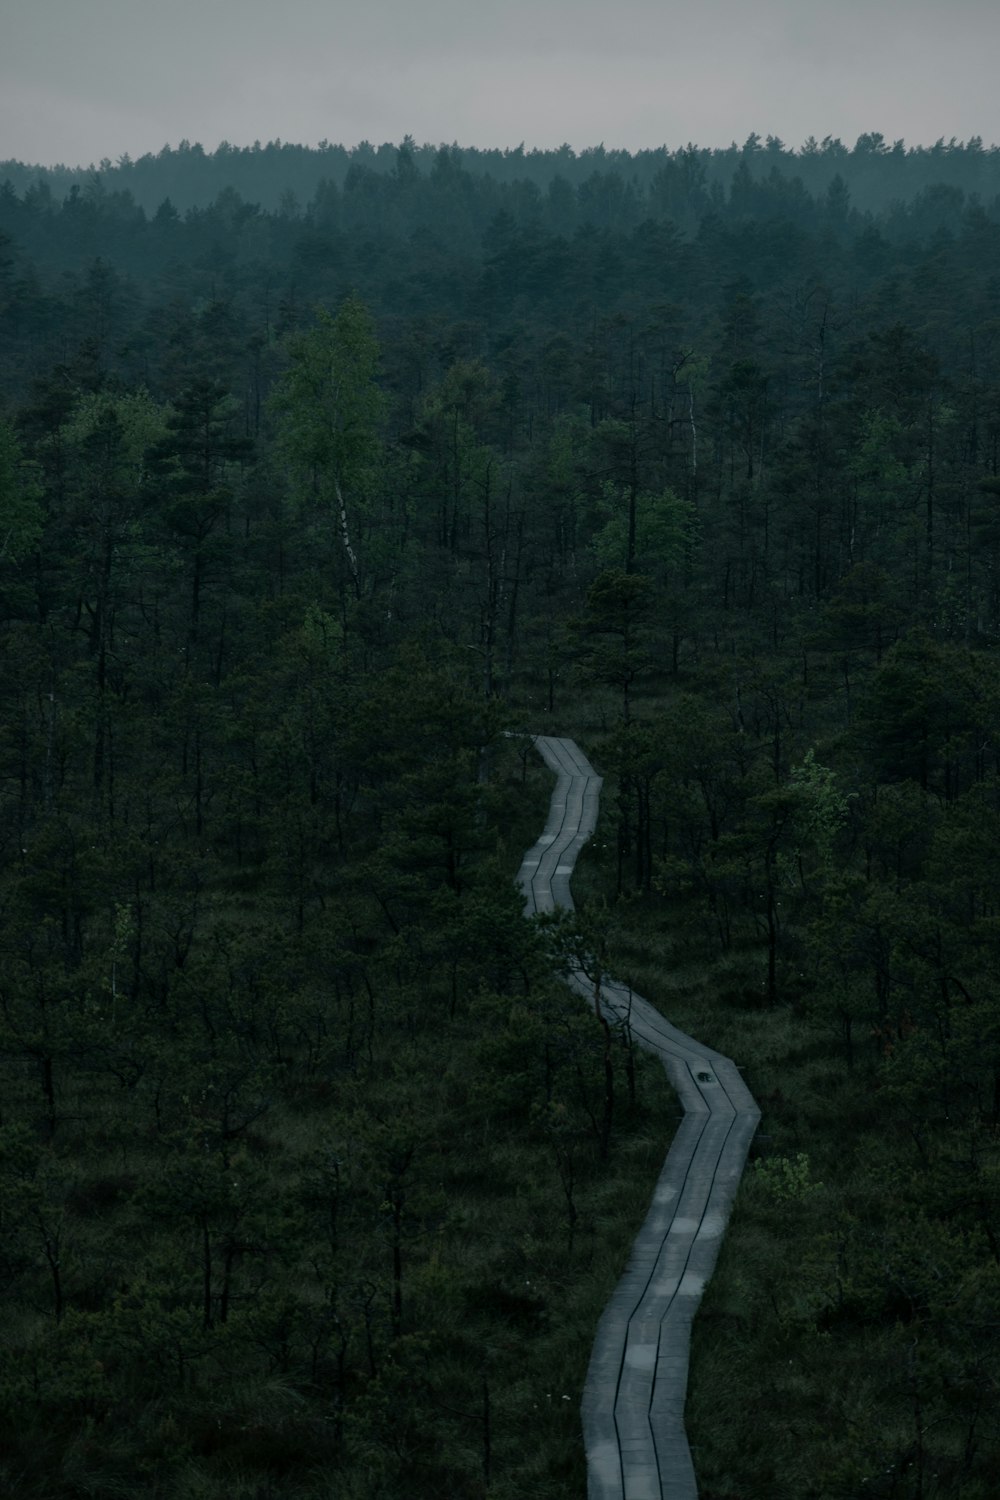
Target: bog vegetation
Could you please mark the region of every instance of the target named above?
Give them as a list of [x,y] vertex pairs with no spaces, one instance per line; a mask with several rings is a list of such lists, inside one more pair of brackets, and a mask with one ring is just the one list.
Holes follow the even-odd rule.
[[689,1422],[704,1500],[945,1500],[995,1495],[1000,1327],[1000,802],[996,652],[1000,614],[1000,222],[996,154],[977,143],[909,153],[872,137],[789,152],[753,137],[729,154],[387,152],[168,152],[75,180],[10,164],[0,204],[0,1490],[26,1500],[84,1497],[558,1500],[585,1492],[577,1406],[593,1328],[665,1151],[677,1109],[659,1072],[617,1045],[610,1131],[600,1029],[557,982],[543,930],[523,921],[510,877],[543,823],[549,788],[524,731],[575,734],[607,778],[602,823],[578,875],[590,939],[617,973],[743,1067],[765,1117],[695,1340]]

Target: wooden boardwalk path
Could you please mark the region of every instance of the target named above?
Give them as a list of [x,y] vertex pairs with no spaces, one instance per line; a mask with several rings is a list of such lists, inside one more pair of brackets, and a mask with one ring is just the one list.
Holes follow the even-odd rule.
[[[600,989],[605,1012],[630,1025],[634,1040],[660,1057],[686,1111],[659,1177],[650,1209],[634,1243],[629,1263],[599,1323],[583,1395],[582,1422],[587,1456],[589,1500],[696,1500],[697,1486],[684,1425],[690,1327],[704,1287],[712,1269],[760,1112],[732,1062],[668,1024],[654,1007],[626,987],[605,978]],[[529,913],[573,906],[569,883],[576,857],[596,827],[601,780],[573,740],[539,736],[534,744],[557,777],[544,833],[522,862],[518,877]],[[569,979],[573,989],[592,1000],[594,985],[580,972]]]

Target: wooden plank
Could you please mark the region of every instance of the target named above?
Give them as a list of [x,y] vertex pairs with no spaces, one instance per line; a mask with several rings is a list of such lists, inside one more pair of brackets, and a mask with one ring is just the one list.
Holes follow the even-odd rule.
[[[711,1274],[760,1112],[732,1061],[671,1025],[650,1003],[615,981],[604,979],[600,990],[605,1014],[630,1029],[635,1042],[660,1057],[685,1110],[625,1270],[599,1322],[582,1399],[581,1414],[587,1456],[589,1500],[696,1500],[697,1485],[683,1421],[691,1324],[706,1283]],[[543,834],[524,858],[517,879],[524,894],[526,914],[573,906],[570,881],[576,857],[595,829],[602,781],[574,741],[539,735],[533,743],[557,778]],[[568,982],[585,1000],[593,1001],[593,984],[579,971]]]

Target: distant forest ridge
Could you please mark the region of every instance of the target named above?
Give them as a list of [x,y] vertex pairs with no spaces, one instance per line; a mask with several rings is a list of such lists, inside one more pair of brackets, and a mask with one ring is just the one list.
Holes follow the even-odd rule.
[[152,214],[167,200],[181,212],[209,206],[223,190],[235,191],[265,211],[295,214],[329,188],[351,189],[373,174],[405,183],[457,173],[502,184],[532,184],[541,192],[559,191],[560,183],[578,190],[600,179],[621,178],[638,205],[658,217],[733,205],[733,200],[762,184],[792,201],[848,192],[853,209],[877,215],[945,187],[957,208],[965,198],[989,205],[1000,196],[1000,146],[985,146],[980,136],[914,147],[874,132],[860,135],[851,148],[835,137],[809,138],[799,149],[789,148],[779,138],[751,133],[742,145],[646,149],[633,152],[598,145],[578,151],[566,144],[554,149],[480,148],[415,143],[409,136],[401,144],[362,142],[351,148],[322,141],[317,148],[274,140],[240,148],[224,141],[212,153],[187,141],[134,159],[127,155],[87,167],[41,166],[10,160],[0,162],[0,181],[8,193],[49,195],[58,202],[86,190],[130,195],[135,205]]

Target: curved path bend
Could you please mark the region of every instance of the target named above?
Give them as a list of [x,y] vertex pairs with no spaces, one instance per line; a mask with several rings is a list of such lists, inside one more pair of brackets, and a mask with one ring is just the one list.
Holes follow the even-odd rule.
[[[696,1500],[697,1486],[683,1421],[691,1322],[713,1266],[760,1113],[733,1062],[670,1025],[652,1006],[625,986],[604,979],[601,990],[603,1008],[629,1026],[635,1042],[659,1056],[686,1111],[656,1185],[652,1205],[634,1243],[628,1265],[599,1322],[582,1399],[582,1424],[587,1457],[589,1500]],[[573,740],[539,736],[533,743],[557,778],[545,831],[523,860],[518,876],[529,913],[573,906],[569,883],[576,857],[595,829],[602,781]],[[593,985],[578,971],[568,981],[584,998],[593,999]]]

